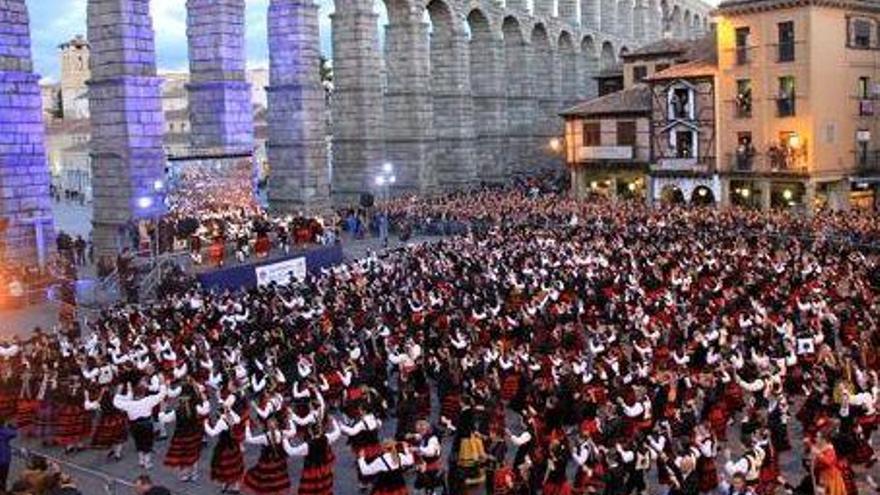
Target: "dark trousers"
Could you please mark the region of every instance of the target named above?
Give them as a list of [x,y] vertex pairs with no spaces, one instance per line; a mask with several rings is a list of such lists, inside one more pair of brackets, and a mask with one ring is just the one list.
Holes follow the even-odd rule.
[[8,475],[9,473],[10,465],[7,461],[7,463],[0,464],[0,493],[6,493]]

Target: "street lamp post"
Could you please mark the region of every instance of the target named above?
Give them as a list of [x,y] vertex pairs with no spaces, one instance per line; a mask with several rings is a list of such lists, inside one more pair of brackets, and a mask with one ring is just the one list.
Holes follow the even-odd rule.
[[396,183],[396,177],[394,173],[394,169],[393,164],[385,161],[379,174],[375,177],[374,182],[376,186],[378,186],[381,198],[385,200],[389,199],[390,195],[390,187]]

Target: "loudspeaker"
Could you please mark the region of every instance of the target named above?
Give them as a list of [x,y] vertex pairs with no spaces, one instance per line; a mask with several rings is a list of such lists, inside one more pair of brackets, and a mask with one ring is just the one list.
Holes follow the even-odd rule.
[[373,208],[375,201],[374,195],[370,193],[362,193],[360,197],[360,206],[364,208]]

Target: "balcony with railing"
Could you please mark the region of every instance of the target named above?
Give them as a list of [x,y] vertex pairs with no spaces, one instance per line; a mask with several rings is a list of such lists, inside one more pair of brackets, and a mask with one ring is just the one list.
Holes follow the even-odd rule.
[[777,117],[783,118],[795,116],[796,112],[796,98],[794,94],[780,94],[776,99]]
[[726,154],[725,161],[728,171],[737,173],[748,174],[766,174],[793,175],[803,175],[807,173],[807,167],[804,158],[801,156],[785,155],[778,151],[770,151],[770,152],[746,154],[734,152]]
[[730,50],[734,51],[733,52],[734,61],[736,65],[742,66],[751,64],[755,58],[755,51],[756,47],[752,46],[744,45],[742,46],[736,46]]
[[715,172],[715,157],[700,156],[702,157],[663,157],[656,160],[651,166],[651,171],[674,172],[711,173]]
[[863,174],[871,174],[873,175],[880,174],[880,150],[872,150],[865,153],[856,153],[856,169]]
[[780,63],[794,62],[796,57],[796,41],[787,41],[778,44],[775,46],[776,60],[779,64]]

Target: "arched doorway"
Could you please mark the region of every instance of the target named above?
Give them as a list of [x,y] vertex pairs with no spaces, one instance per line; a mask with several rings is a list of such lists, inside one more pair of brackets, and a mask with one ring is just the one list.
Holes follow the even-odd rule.
[[692,193],[691,204],[699,206],[710,206],[715,204],[716,200],[714,193],[709,187],[702,185],[696,187]]
[[667,205],[681,205],[686,204],[686,199],[681,189],[675,185],[670,184],[663,187],[660,195],[661,203]]

